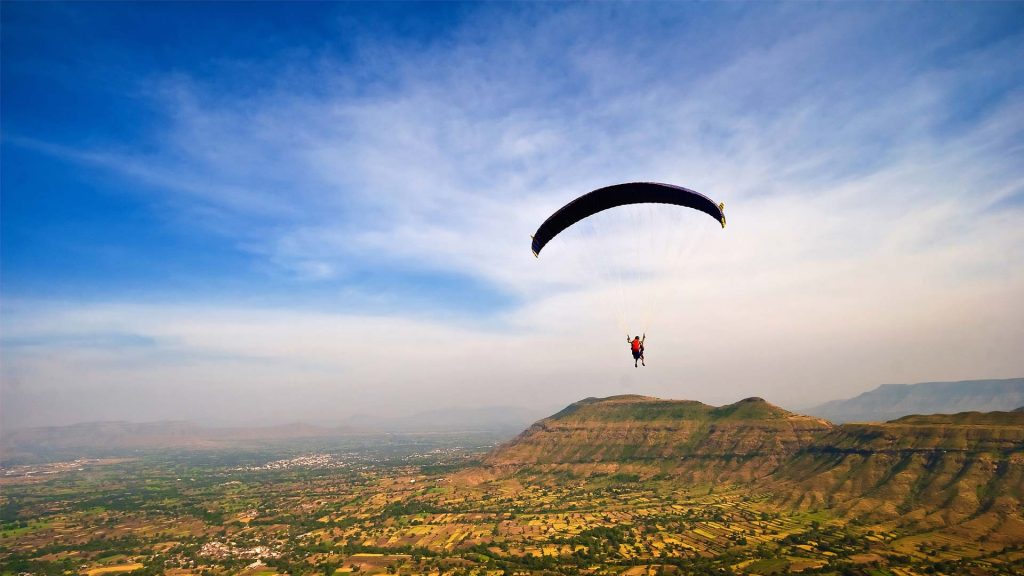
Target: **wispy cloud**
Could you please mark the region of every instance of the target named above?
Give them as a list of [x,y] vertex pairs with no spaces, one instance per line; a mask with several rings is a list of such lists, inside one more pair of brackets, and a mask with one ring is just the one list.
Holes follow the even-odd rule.
[[[381,410],[461,401],[499,403],[544,392],[564,398],[629,391],[724,401],[752,393],[790,404],[841,396],[881,382],[1019,375],[1024,366],[1017,353],[1024,338],[1024,237],[1019,160],[1024,139],[1024,71],[1021,30],[978,36],[989,17],[964,7],[961,26],[952,26],[934,10],[902,6],[874,10],[796,5],[754,9],[603,5],[517,10],[477,9],[456,29],[420,46],[379,38],[360,45],[357,58],[325,55],[313,66],[290,66],[287,57],[252,67],[254,76],[288,78],[245,93],[187,70],[161,78],[147,95],[160,121],[142,154],[125,146],[87,149],[52,143],[30,144],[79,165],[113,172],[170,207],[170,217],[213,231],[261,264],[296,278],[358,292],[366,271],[452,275],[509,297],[477,318],[425,317],[403,306],[373,315],[213,304],[198,294],[182,305],[125,303],[122,296],[71,307],[29,299],[16,318],[5,308],[5,380],[85,394],[107,386],[222,394],[211,406],[248,405],[240,396],[292,397],[297,386],[309,401],[294,409],[328,419],[322,405]],[[667,298],[652,336],[651,366],[641,379],[624,360],[611,310],[623,301],[618,287],[580,269],[581,252],[598,247],[571,241],[536,262],[528,251],[528,237],[544,217],[571,198],[597,186],[632,180],[668,181],[693,187],[727,203],[729,228],[688,256],[684,272],[656,261],[640,264],[659,273],[625,289]],[[79,330],[84,334],[130,334],[157,345],[138,351],[106,341],[101,354],[65,335]],[[609,251],[638,232],[612,228],[601,250]],[[894,21],[918,19],[921,28],[898,38]],[[643,230],[644,237],[672,235],[673,229]]]

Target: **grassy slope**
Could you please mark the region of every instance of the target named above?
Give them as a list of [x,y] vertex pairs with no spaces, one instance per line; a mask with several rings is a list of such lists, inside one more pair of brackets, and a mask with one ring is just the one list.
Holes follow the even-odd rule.
[[785,502],[800,507],[826,506],[851,516],[877,520],[889,519],[917,526],[945,526],[989,516],[1004,519],[1020,515],[1024,508],[1024,426],[1018,413],[965,413],[953,415],[912,416],[883,424],[844,424],[820,436],[807,448],[792,458],[776,475],[777,489]]
[[770,474],[780,461],[810,441],[814,433],[830,428],[830,424],[821,420],[791,414],[758,398],[752,398],[722,407],[714,407],[693,401],[677,401],[638,396],[615,396],[603,399],[591,398],[575,403],[551,417],[538,422],[514,440],[492,453],[486,461],[495,466],[575,465],[646,466],[652,471],[667,472],[701,481],[724,479],[748,480]]
[[820,419],[795,415],[755,397],[718,408],[691,401],[674,401],[638,396],[585,399],[538,423],[487,457],[488,465],[526,467],[536,470],[625,471],[642,474],[667,473],[683,482],[752,482],[775,492],[783,504],[805,509],[826,507],[843,514],[877,520],[892,519],[924,526],[946,526],[995,515],[999,520],[1021,514],[1024,497],[1024,412],[911,416],[883,424],[846,424],[836,427]]

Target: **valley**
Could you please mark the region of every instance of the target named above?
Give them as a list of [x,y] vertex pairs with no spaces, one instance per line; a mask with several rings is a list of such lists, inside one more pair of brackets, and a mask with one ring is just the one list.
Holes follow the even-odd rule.
[[915,417],[886,424],[833,425],[825,420],[791,414],[756,398],[717,408],[697,403],[628,396],[580,401],[499,446],[450,436],[396,437],[304,452],[293,446],[257,451],[165,452],[52,467],[54,473],[3,478],[1,543],[3,574],[384,574],[449,576],[535,574],[654,576],[672,574],[1014,574],[1024,570],[1024,518],[1021,503],[1024,428],[1015,415]]

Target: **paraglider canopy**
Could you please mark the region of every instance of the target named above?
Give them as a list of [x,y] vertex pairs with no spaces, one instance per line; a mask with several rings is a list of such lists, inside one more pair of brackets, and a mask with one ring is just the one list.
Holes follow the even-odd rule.
[[[683,187],[655,182],[632,182],[599,188],[576,198],[549,216],[533,235],[531,248],[536,257],[554,238],[559,237],[552,262],[564,277],[578,279],[599,308],[616,312],[619,330],[631,334],[630,325],[648,331],[652,320],[674,317],[670,306],[685,300],[688,283],[682,280],[689,277],[685,269],[700,265],[701,258],[691,258],[706,233],[714,227],[704,213],[725,228],[724,204],[717,204],[705,195]],[[582,265],[580,270],[573,269],[576,264]]]
[[546,244],[563,231],[577,222],[604,210],[630,204],[655,203],[676,205],[701,211],[716,219],[725,228],[724,204],[714,204],[710,198],[690,189],[667,184],[648,182],[637,182],[613,185],[595,190],[577,198],[561,208],[544,221],[533,236],[532,251],[536,257]]

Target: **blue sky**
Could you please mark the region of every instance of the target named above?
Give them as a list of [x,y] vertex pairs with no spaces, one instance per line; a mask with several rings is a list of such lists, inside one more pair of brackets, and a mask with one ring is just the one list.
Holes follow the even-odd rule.
[[[59,423],[120,417],[337,421],[368,412],[396,415],[433,407],[514,404],[548,409],[585,396],[632,392],[724,402],[755,394],[789,406],[848,396],[881,383],[1021,375],[1024,337],[1022,210],[1024,206],[1024,8],[1019,4],[651,4],[6,3],[2,12],[2,219],[3,409],[8,425]],[[596,247],[572,240],[539,262],[528,253],[528,236],[544,217],[572,197],[602,185],[634,180],[672,181],[726,201],[731,227],[688,258],[685,272],[649,256],[647,280],[626,290],[675,295],[658,313],[662,357],[643,374],[633,372],[607,310],[621,286],[579,272],[578,261]],[[598,242],[636,236],[611,224]],[[672,237],[670,223],[650,236]]]
[[[205,298],[247,296],[271,299],[297,291],[328,300],[339,287],[395,292],[411,303],[475,308],[502,305],[501,290],[478,286],[474,279],[405,266],[388,269],[349,259],[360,270],[341,283],[305,283],[256,257],[232,231],[196,220],[224,218],[223,210],[245,210],[247,206],[218,206],[216,197],[200,206],[169,196],[180,174],[184,186],[260,186],[290,187],[294,174],[276,167],[264,171],[253,165],[232,167],[229,174],[188,174],[195,161],[186,150],[168,150],[164,143],[168,130],[175,130],[173,113],[164,106],[178,82],[200,83],[205,97],[226,108],[263,90],[274,90],[295,63],[307,67],[306,57],[328,58],[343,71],[353,69],[372,83],[388,81],[385,75],[359,69],[355,36],[382,36],[395,43],[429,43],[431,30],[454,18],[459,6],[438,6],[422,14],[423,6],[311,6],[298,12],[282,4],[260,6],[258,15],[249,7],[230,4],[125,6],[13,4],[6,10],[4,120],[5,294],[103,297],[117,293],[157,297],[197,291]],[[256,242],[290,224],[286,214],[258,209],[242,215]],[[287,89],[302,98],[324,96],[313,80],[315,70],[297,70],[298,77]],[[161,175],[123,174],[116,165],[121,156],[139,164],[137,171],[164,169]],[[360,219],[342,211],[325,220],[341,229]]]

